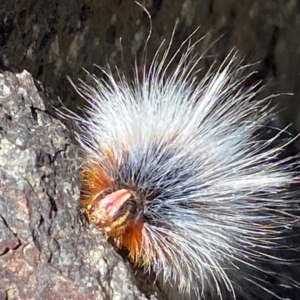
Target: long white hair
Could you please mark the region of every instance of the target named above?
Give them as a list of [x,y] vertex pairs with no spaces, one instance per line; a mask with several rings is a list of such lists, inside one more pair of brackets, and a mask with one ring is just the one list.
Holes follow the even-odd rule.
[[[295,264],[284,255],[296,251],[287,240],[299,225],[299,202],[291,188],[298,183],[298,175],[295,168],[295,159],[283,158],[284,149],[291,142],[289,138],[281,139],[283,131],[272,129],[273,134],[266,137],[260,133],[268,130],[267,125],[273,113],[269,103],[271,99],[256,100],[258,86],[245,86],[245,67],[236,62],[236,56],[233,51],[218,69],[208,71],[201,81],[197,79],[197,64],[201,58],[195,54],[195,45],[185,42],[186,50],[181,54],[176,66],[172,71],[170,66],[180,51],[169,59],[169,46],[163,53],[160,47],[149,66],[136,66],[135,81],[130,81],[118,70],[118,78],[114,77],[110,69],[103,70],[106,79],[95,78],[93,87],[82,82],[76,89],[88,101],[88,107],[83,115],[74,117],[82,129],[78,137],[83,151],[83,169],[98,165],[113,179],[117,188],[132,186],[143,195],[142,255],[146,272],[155,272],[170,299],[232,299],[242,294],[245,299],[268,299],[283,298],[271,278],[279,279],[278,286],[298,286],[291,276],[285,275],[281,269]],[[111,150],[114,161],[107,159],[107,149]]]

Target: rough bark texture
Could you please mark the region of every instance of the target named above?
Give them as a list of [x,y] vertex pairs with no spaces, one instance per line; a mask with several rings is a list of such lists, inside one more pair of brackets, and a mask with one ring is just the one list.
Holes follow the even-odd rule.
[[[78,218],[78,201],[79,193],[78,170],[78,156],[76,148],[70,141],[67,128],[47,111],[41,97],[45,97],[45,91],[31,76],[27,71],[17,74],[6,72],[0,73],[0,269],[0,299],[146,299],[133,281],[130,270],[102,237],[97,230],[87,229]],[[52,101],[48,94],[47,103]]]
[[[122,47],[127,67],[133,62],[135,55],[142,51],[149,29],[149,20],[143,9],[136,4],[134,0],[53,0],[45,1],[23,0],[16,1],[2,0],[0,7],[0,56],[3,63],[9,63],[21,69],[26,69],[45,85],[53,88],[55,93],[70,107],[75,107],[80,101],[71,87],[66,82],[66,74],[75,79],[83,76],[82,67],[94,72],[93,64],[103,65],[107,62],[113,66],[120,66],[122,59],[120,41],[122,37]],[[201,54],[217,39],[219,40],[212,45],[208,54],[214,55],[205,59],[208,66],[214,58],[223,58],[234,46],[239,52],[240,57],[247,57],[246,61],[254,62],[261,61],[261,65],[257,67],[259,77],[272,83],[266,88],[266,93],[294,93],[294,95],[279,98],[280,108],[286,107],[282,114],[285,123],[293,121],[296,129],[300,130],[299,107],[300,85],[300,61],[299,57],[300,41],[299,37],[300,27],[300,2],[296,0],[283,1],[275,0],[258,1],[248,0],[241,1],[231,0],[142,0],[140,2],[150,11],[153,24],[152,38],[149,44],[149,52],[153,53],[163,38],[168,38],[174,27],[175,19],[179,20],[178,33],[175,37],[174,48],[197,27],[200,26],[198,36],[208,35],[204,41],[198,44],[198,49]]]

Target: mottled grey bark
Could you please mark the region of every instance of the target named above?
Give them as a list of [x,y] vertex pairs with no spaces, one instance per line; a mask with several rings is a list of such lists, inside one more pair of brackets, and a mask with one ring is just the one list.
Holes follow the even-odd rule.
[[78,216],[79,181],[78,176],[79,163],[77,147],[70,141],[69,132],[63,124],[46,110],[43,98],[51,105],[52,99],[38,83],[34,81],[27,71],[16,74],[5,72],[0,73],[0,277],[0,299],[114,299],[146,299],[136,286],[130,270],[96,229],[84,227]]

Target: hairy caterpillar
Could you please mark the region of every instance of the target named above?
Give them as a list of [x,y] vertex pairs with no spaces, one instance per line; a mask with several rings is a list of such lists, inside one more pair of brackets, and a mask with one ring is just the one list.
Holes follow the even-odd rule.
[[[188,44],[177,65],[171,72],[170,65],[177,54],[168,59],[169,48],[162,53],[160,47],[149,67],[136,68],[134,81],[130,83],[120,71],[116,80],[110,70],[105,70],[106,80],[93,77],[95,85],[91,86],[82,82],[76,89],[87,101],[89,105],[83,116],[73,116],[81,128],[78,138],[83,150],[82,180],[83,184],[81,208],[86,215],[117,248],[126,248],[132,263],[145,268],[145,272],[155,272],[169,299],[288,299],[286,292],[298,288],[297,277],[284,272],[296,263],[291,259],[298,256],[296,249],[289,240],[299,226],[299,201],[293,188],[298,183],[297,158],[284,158],[285,147],[292,141],[289,137],[282,138],[285,132],[267,127],[272,111],[269,105],[269,99],[256,100],[256,86],[244,87],[246,77],[242,75],[245,68],[236,64],[234,54],[229,55],[221,67],[215,71],[209,70],[201,81],[196,80],[196,65],[200,58],[195,54],[194,45]],[[260,133],[268,131],[267,137]]]

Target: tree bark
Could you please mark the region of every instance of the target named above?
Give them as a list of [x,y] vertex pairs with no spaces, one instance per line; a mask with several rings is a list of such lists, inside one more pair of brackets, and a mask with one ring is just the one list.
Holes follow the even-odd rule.
[[[65,125],[50,113],[53,101],[45,89],[25,71],[15,74],[7,71],[0,73],[0,276],[0,299],[56,299],[147,299],[137,286],[129,268],[125,265],[123,260],[102,237],[98,230],[84,226],[78,215],[78,208],[80,189],[78,174],[79,167],[78,152]],[[157,299],[153,294],[151,299]]]

